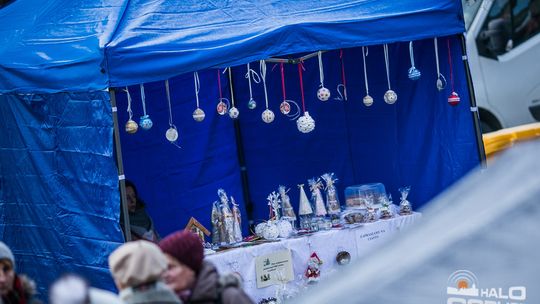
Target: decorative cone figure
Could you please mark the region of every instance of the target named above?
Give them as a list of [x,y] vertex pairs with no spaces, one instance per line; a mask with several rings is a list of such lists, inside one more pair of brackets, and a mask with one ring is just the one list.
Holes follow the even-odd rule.
[[313,210],[311,205],[308,199],[304,189],[304,184],[297,185],[298,186],[300,190],[299,211],[298,213],[300,217],[300,228],[308,231],[311,230],[311,219],[313,214]]

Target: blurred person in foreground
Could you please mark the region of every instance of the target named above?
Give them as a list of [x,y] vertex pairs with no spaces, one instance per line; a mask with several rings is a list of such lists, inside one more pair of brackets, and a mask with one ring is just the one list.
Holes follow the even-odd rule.
[[49,291],[49,303],[52,304],[123,304],[123,302],[119,299],[117,295],[109,291],[99,289],[91,287],[88,284],[83,278],[73,274],[69,274],[61,277],[52,285]]
[[214,265],[208,261],[203,261],[203,246],[199,237],[195,234],[187,230],[182,231],[178,231],[164,238],[159,244],[160,247],[167,257],[168,261],[168,269],[163,275],[163,277],[170,288],[186,303],[211,303],[238,304],[253,303],[253,301],[246,295],[241,286],[240,277],[234,274],[220,275]]
[[120,291],[119,298],[127,304],[152,304],[156,303],[167,304],[180,304],[182,303],[171,289],[162,281],[161,277],[167,268],[167,259],[156,244],[146,241],[141,240],[127,243],[126,243],[116,249],[109,257],[109,267],[117,287]]
[[34,281],[33,281],[24,275],[15,273],[15,259],[13,254],[9,247],[4,243],[0,241],[0,303],[7,304],[30,304],[41,303],[41,302],[33,298],[36,293],[36,287]]

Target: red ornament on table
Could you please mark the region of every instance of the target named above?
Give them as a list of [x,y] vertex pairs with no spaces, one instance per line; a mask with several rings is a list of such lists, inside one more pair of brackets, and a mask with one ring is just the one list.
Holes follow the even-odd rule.
[[323,263],[315,252],[313,252],[310,257],[308,263],[308,267],[305,272],[305,276],[307,279],[308,283],[314,283],[319,281],[320,277],[320,266]]

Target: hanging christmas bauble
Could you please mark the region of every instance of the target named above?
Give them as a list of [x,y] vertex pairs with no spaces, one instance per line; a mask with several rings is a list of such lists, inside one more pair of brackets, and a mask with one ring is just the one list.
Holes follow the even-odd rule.
[[230,118],[234,119],[238,118],[239,114],[239,110],[235,107],[231,107],[233,108],[230,108],[229,113]]
[[387,104],[394,104],[397,100],[397,94],[392,90],[388,90],[384,95],[384,99]]
[[200,108],[196,108],[193,113],[192,116],[195,121],[200,122],[204,120],[205,118],[205,112]]
[[171,126],[166,132],[166,134],[165,134],[168,141],[173,142],[175,142],[178,138],[178,133],[176,129],[176,128]]
[[275,117],[274,113],[270,109],[266,109],[262,114],[262,119],[265,123],[269,123],[273,122],[273,121]]
[[125,128],[126,132],[130,134],[133,134],[137,132],[138,128],[138,126],[136,122],[131,119],[129,119],[126,123]]
[[151,119],[150,119],[149,115],[145,115],[141,117],[139,123],[140,127],[145,130],[149,130],[151,127],[152,129],[153,123]]
[[322,101],[327,101],[330,97],[330,92],[327,88],[323,87],[322,87],[318,89],[317,94],[318,99]]
[[255,109],[257,105],[256,101],[252,98],[251,98],[248,103],[248,108],[252,110]]
[[217,111],[219,115],[225,115],[228,111],[228,107],[226,103],[222,101],[220,101],[217,106]]
[[370,95],[366,95],[363,99],[363,101],[364,105],[369,107],[370,106],[372,105],[374,101],[372,97]]
[[283,101],[280,105],[280,112],[285,115],[289,114],[291,109],[289,102],[285,101]]
[[304,133],[308,133],[314,130],[315,126],[315,122],[313,118],[311,117],[307,111],[306,110],[302,116],[298,118],[297,123],[297,127],[300,132]]
[[450,96],[448,98],[448,103],[453,106],[455,106],[460,102],[460,98],[458,94],[456,92],[452,92]]
[[414,67],[409,68],[408,73],[408,78],[412,80],[417,80],[421,77],[421,73],[417,68],[413,66]]

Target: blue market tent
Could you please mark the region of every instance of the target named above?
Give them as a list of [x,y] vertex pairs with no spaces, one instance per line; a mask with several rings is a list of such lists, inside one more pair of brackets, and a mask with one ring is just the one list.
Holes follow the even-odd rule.
[[[161,235],[183,227],[191,215],[208,225],[210,209],[218,187],[224,187],[255,220],[267,217],[266,195],[282,183],[292,188],[291,199],[297,202],[296,184],[331,170],[339,177],[340,192],[348,185],[380,181],[396,196],[398,186],[413,185],[411,200],[419,207],[478,164],[482,153],[472,98],[458,35],[464,31],[460,1],[380,1],[354,0],[292,1],[129,1],[113,0],[91,1],[52,1],[18,0],[0,10],[0,237],[14,249],[19,269],[37,279],[42,292],[61,272],[74,271],[87,276],[95,286],[113,288],[107,268],[107,255],[123,241],[119,223],[118,165],[115,160],[114,129],[116,113],[111,110],[111,99],[118,99],[118,121],[126,122],[126,95],[120,88],[128,87],[133,97],[133,113],[142,114],[138,84],[145,82],[147,109],[155,124],[152,129],[132,135],[120,134],[126,176],[136,182]],[[245,63],[258,71],[258,60],[279,56],[291,58],[319,50],[330,50],[323,55],[326,85],[337,97],[336,86],[342,82],[341,62],[346,72],[348,100],[315,101],[319,77],[317,59],[304,61],[304,83],[307,108],[316,121],[316,130],[308,135],[297,132],[295,123],[280,115],[276,108],[282,98],[279,68],[268,64],[267,79],[269,106],[278,115],[271,125],[260,121],[265,96],[261,84],[254,84],[253,97],[259,102],[256,110],[247,110],[248,91]],[[222,75],[222,95],[237,102],[241,118],[235,122],[213,111],[219,97],[216,68],[231,67],[232,78]],[[170,80],[172,102],[172,121],[180,131],[179,147],[166,142],[163,134],[169,127],[169,115],[163,80]],[[381,96],[388,90],[382,43],[390,43],[390,80],[399,97],[395,105],[384,104]],[[203,123],[195,123],[190,116],[195,106],[192,73],[200,70],[200,100],[207,117]],[[301,95],[296,65],[284,66],[288,98],[300,102]],[[433,37],[439,37],[441,72],[454,82],[442,92],[437,92]],[[370,91],[376,102],[369,109],[360,102],[365,94],[362,55],[358,46],[369,46],[367,60]],[[424,73],[416,83],[407,78],[409,63],[408,41],[414,41],[416,66]],[[460,93],[462,103],[452,108],[445,102],[452,89]]]

